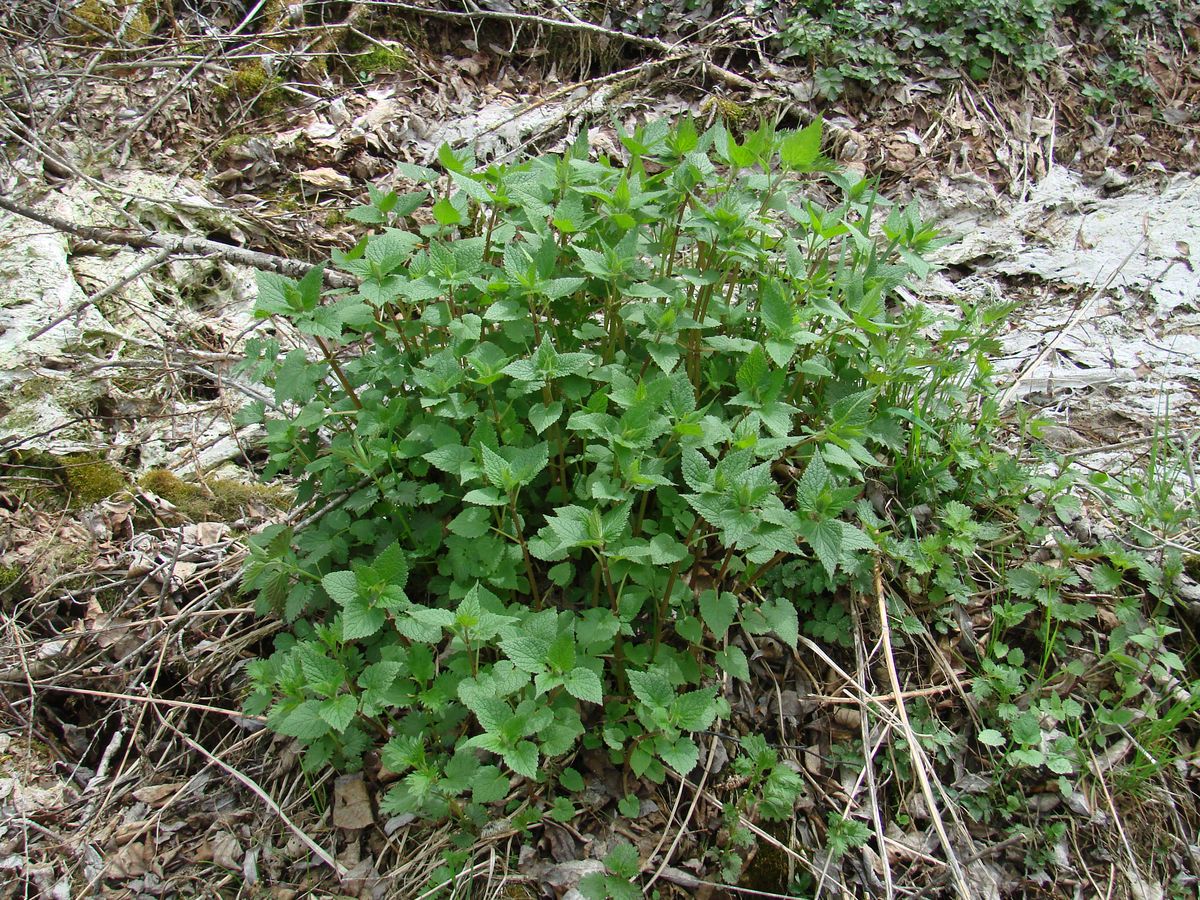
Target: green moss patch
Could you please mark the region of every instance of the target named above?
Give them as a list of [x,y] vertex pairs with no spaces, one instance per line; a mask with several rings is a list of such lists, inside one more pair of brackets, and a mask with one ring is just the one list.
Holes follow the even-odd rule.
[[411,57],[399,44],[389,44],[382,46],[374,46],[369,50],[354,56],[350,65],[357,74],[371,75],[379,73],[394,73],[403,71],[411,65]]
[[232,521],[243,516],[253,505],[278,510],[287,508],[291,502],[290,492],[278,486],[251,484],[232,479],[218,478],[205,479],[202,483],[187,481],[166,470],[154,468],[139,479],[140,486],[173,504],[184,516],[193,521]]
[[74,506],[89,506],[126,489],[128,485],[126,478],[109,462],[84,454],[75,454],[61,458],[61,472],[69,491],[70,503]]

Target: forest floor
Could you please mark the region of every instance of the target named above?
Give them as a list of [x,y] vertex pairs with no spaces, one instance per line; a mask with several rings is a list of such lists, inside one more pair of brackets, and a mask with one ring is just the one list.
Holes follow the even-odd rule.
[[[1144,473],[1156,447],[1179,449],[1179,505],[1197,502],[1194,464],[1200,418],[1200,32],[1194,11],[1179,10],[1167,34],[1145,34],[1141,71],[1153,91],[1096,96],[1086,28],[1058,40],[1076,47],[1035,77],[999,62],[985,81],[923,63],[904,68],[903,78],[825,89],[811,57],[781,52],[782,13],[772,7],[627,3],[597,17],[560,2],[250,4],[36,0],[0,14],[0,652],[0,897],[147,896],[563,897],[597,867],[588,820],[476,835],[374,812],[371,776],[303,773],[293,744],[242,713],[246,662],[268,649],[282,622],[258,616],[237,588],[247,534],[312,513],[291,503],[290,485],[259,483],[261,429],[234,416],[265,389],[234,369],[254,328],[255,269],[281,258],[312,263],[356,242],[364,228],[346,216],[372,185],[395,184],[398,163],[433,165],[443,142],[496,162],[565,148],[585,129],[596,152],[622,156],[616,125],[685,116],[751,130],[763,117],[791,128],[824,118],[828,154],[960,238],[937,252],[938,271],[908,291],[927,303],[1017,301],[995,363],[1004,374],[1014,433],[1040,418],[1043,440],[1083,472]],[[1195,659],[1184,653],[1185,670],[1158,688],[1181,704],[1171,761],[1134,789],[1118,790],[1112,775],[1144,751],[1133,741],[1088,764],[1074,792],[1026,778],[1004,828],[971,822],[976,851],[959,851],[978,897],[1195,896],[1200,868]],[[680,824],[673,782],[646,791],[629,833],[663,896],[932,896],[950,892],[948,871],[918,795],[888,831],[888,863],[867,844],[840,860],[778,829],[762,830],[738,884],[722,887],[704,852],[720,836],[720,804]],[[831,813],[865,802],[845,768],[829,762],[859,731],[869,705],[818,662],[816,677],[761,703],[764,715],[789,719],[795,759],[817,786],[798,812],[821,835]],[[963,712],[973,664],[956,654],[952,673],[909,672],[906,685],[950,724]],[[1200,592],[1191,566],[1178,581],[1180,618],[1195,621]],[[975,787],[947,756],[942,777],[966,810]],[[1200,524],[1195,517],[1171,538],[1194,561]],[[678,831],[674,858],[653,855]],[[872,644],[871,627],[854,617],[858,637]]]

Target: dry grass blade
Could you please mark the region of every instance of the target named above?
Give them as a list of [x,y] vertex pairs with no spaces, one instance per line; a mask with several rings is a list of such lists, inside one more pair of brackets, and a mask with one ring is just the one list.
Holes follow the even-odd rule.
[[[694,793],[687,812],[678,825],[670,846],[664,855],[661,863],[645,885],[645,889],[649,890],[667,868],[695,813],[702,792],[710,775],[714,761],[719,738],[715,736],[711,739],[703,771],[697,789]],[[667,828],[649,858],[653,859],[661,848],[675,815],[683,789],[683,783],[681,779],[680,789],[668,820]]]
[[938,802],[930,783],[929,773],[930,767],[921,745],[909,721],[892,648],[889,617],[883,585],[881,564],[876,560],[874,574],[875,587],[883,646],[882,652],[895,699],[896,711],[911,754],[914,774],[917,778],[953,878],[955,889],[962,900],[973,900],[974,893],[968,884],[943,820]]
[[[864,769],[871,808],[871,817],[881,864],[886,898],[890,900],[895,897],[895,889],[887,847],[875,767],[875,755],[873,752],[865,761]],[[865,695],[867,691],[865,680],[868,669],[869,661],[865,646],[861,616],[858,604],[851,604],[855,628],[855,647],[857,667],[860,678],[860,687]],[[864,707],[860,722],[863,748],[871,746],[871,737],[870,716]]]
[[178,729],[163,720],[163,724],[188,746],[250,789],[287,828],[308,847],[319,860],[335,872],[340,879],[344,879],[349,871],[303,830],[297,826],[272,797],[252,779],[212,753]]
[[148,696],[142,696],[125,693],[94,690],[77,687],[43,683],[36,683],[36,689],[40,691],[49,691],[116,700],[223,715],[228,717],[258,722],[266,722],[265,718],[246,714],[239,711],[198,703]]

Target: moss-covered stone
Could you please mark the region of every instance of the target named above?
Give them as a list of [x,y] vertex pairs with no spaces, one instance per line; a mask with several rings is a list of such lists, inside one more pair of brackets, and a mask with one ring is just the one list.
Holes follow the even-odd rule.
[[128,490],[130,482],[120,470],[98,453],[80,453],[58,456],[41,451],[13,451],[0,459],[0,482],[12,477],[12,489],[19,493],[23,502],[45,511],[61,511],[83,508]]
[[[73,35],[86,41],[100,40],[102,36],[114,37],[119,31],[130,4],[126,3],[107,3],[102,0],[84,0],[72,10],[72,18],[67,21],[68,31]],[[121,38],[126,44],[139,45],[147,42],[151,33],[151,23],[146,7],[154,4],[144,2],[134,13]]]
[[261,113],[267,113],[279,109],[284,105],[286,94],[280,86],[282,82],[279,77],[268,73],[261,61],[255,60],[238,65],[215,91],[219,98],[253,103],[254,109]]
[[379,73],[394,73],[404,71],[410,66],[412,61],[410,55],[398,44],[390,43],[386,45],[377,45],[365,52],[355,55],[351,61],[351,66],[355,73],[361,75],[373,75]]
[[75,454],[61,458],[60,462],[62,475],[69,493],[70,504],[74,506],[90,506],[128,488],[128,481],[113,465],[102,459],[86,454]]
[[236,149],[243,146],[249,142],[253,135],[246,133],[235,133],[226,138],[218,143],[214,150],[216,157],[223,157],[227,154]]
[[13,586],[18,584],[22,580],[23,574],[22,570],[14,566],[10,566],[0,565],[0,592],[6,591]]
[[192,521],[233,521],[243,516],[252,504],[273,509],[286,509],[291,503],[290,492],[278,486],[251,484],[232,479],[208,478],[201,483],[186,481],[165,469],[153,469],[139,479],[140,486],[170,502],[185,516]]

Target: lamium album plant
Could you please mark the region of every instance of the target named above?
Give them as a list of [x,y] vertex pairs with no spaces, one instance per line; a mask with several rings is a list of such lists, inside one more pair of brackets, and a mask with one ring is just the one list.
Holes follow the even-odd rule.
[[[273,387],[274,398],[241,414],[266,426],[267,476],[290,475],[313,513],[302,527],[275,525],[254,538],[244,580],[261,607],[291,624],[270,657],[251,664],[248,709],[303,744],[305,768],[379,766],[391,773],[384,811],[479,824],[498,816],[572,818],[583,781],[575,760],[585,750],[642,783],[689,773],[701,758],[696,734],[729,731],[731,686],[753,679],[759,658],[794,652],[805,625],[797,616],[869,584],[875,566],[917,554],[911,507],[968,498],[991,416],[963,416],[991,404],[986,357],[1003,310],[961,309],[946,317],[897,293],[940,240],[914,209],[886,204],[867,181],[839,173],[821,151],[821,123],[785,133],[766,124],[740,138],[719,125],[702,133],[687,119],[620,133],[627,160],[595,155],[585,133],[565,152],[510,165],[477,166],[468,152],[440,149],[440,170],[400,164],[400,174],[424,189],[403,194],[371,189],[370,203],[350,214],[369,234],[328,262],[359,286],[326,290],[323,265],[299,280],[261,273],[257,311],[309,340],[257,339],[244,368]],[[788,818],[803,782],[760,741],[739,764],[756,795],[742,804],[761,818]],[[970,576],[948,564],[913,575],[944,598]]]

